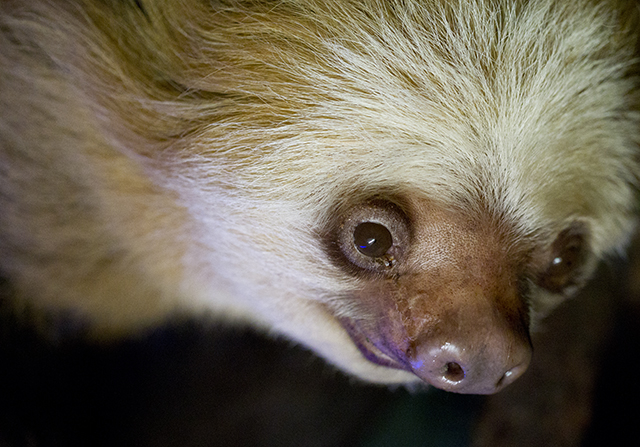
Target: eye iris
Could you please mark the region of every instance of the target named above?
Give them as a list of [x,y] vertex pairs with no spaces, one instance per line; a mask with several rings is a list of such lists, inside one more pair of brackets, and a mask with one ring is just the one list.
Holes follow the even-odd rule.
[[550,273],[558,277],[563,277],[571,273],[574,267],[578,265],[581,252],[581,247],[577,245],[579,241],[575,242],[573,241],[576,245],[565,247],[561,253],[553,259],[550,269]]
[[359,252],[370,257],[382,257],[389,249],[393,244],[392,236],[388,229],[384,226],[380,224],[372,222],[363,222],[356,227],[354,231],[354,244]]

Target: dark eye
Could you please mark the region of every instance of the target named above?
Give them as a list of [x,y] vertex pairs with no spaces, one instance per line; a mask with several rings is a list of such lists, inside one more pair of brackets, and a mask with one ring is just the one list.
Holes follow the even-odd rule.
[[334,240],[340,250],[340,259],[348,261],[350,266],[358,268],[354,272],[368,271],[378,273],[391,274],[397,271],[400,267],[410,246],[410,221],[404,210],[394,202],[376,198],[353,206],[342,212],[340,222],[334,230],[335,236]]
[[374,258],[380,257],[386,254],[393,244],[392,236],[389,230],[383,225],[372,222],[364,222],[356,226],[354,233],[354,243],[358,251],[364,255]]
[[585,257],[585,239],[583,233],[573,228],[562,231],[553,243],[550,255],[548,267],[540,277],[539,282],[541,286],[553,292],[560,293],[569,286],[576,285],[581,276],[583,266]]

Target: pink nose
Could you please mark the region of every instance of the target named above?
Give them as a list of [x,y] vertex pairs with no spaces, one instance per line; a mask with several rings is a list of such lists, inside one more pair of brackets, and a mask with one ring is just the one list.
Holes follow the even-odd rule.
[[530,344],[522,342],[516,345],[507,343],[503,345],[504,349],[499,346],[471,347],[465,347],[449,342],[441,342],[437,340],[429,340],[417,346],[411,364],[415,374],[435,387],[452,392],[474,394],[491,394],[500,390],[514,381],[525,372],[530,362],[532,354]]

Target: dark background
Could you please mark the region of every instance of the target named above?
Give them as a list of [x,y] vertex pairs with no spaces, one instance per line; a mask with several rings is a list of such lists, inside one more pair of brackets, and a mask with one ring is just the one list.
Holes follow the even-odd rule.
[[455,395],[434,390],[418,394],[366,385],[346,377],[308,352],[282,340],[267,339],[250,331],[217,327],[199,320],[176,322],[137,339],[106,346],[93,345],[65,333],[65,322],[58,322],[61,331],[44,339],[5,305],[11,294],[9,285],[0,282],[0,366],[0,447],[33,446],[319,446],[379,447],[386,446],[449,446],[507,447],[599,446],[636,438],[640,381],[636,373],[640,348],[640,245],[635,243],[628,260],[607,262],[587,288],[546,320],[534,338],[534,362],[524,377],[501,393],[488,397]]

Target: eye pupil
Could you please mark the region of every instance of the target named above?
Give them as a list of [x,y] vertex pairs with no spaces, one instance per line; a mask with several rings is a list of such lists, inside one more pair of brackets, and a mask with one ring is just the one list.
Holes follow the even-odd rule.
[[393,240],[391,234],[387,228],[380,224],[372,222],[363,222],[356,227],[354,231],[354,244],[358,251],[364,255],[370,257],[381,257],[390,249],[393,244]]

